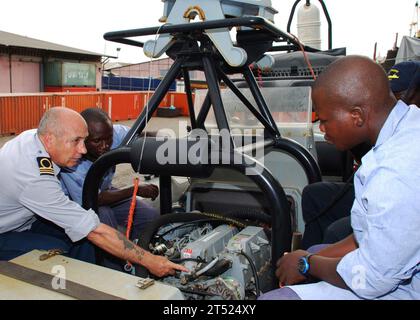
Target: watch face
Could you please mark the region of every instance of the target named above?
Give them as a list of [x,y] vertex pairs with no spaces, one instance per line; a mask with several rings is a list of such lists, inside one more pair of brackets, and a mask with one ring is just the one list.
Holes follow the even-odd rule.
[[303,275],[305,275],[307,272],[309,268],[308,262],[307,262],[305,257],[301,257],[298,262],[298,271]]

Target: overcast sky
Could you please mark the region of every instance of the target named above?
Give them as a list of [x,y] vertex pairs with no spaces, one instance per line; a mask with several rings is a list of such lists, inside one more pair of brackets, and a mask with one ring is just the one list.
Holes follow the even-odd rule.
[[[0,30],[95,52],[116,55],[116,48],[121,47],[118,61],[134,63],[147,60],[141,49],[105,41],[102,34],[111,31],[147,27],[159,25],[158,19],[163,15],[163,3],[159,0],[76,0],[68,1],[46,0],[7,0],[2,2],[0,13]],[[409,25],[415,17],[415,0],[325,0],[333,25],[333,47],[347,47],[348,54],[361,54],[373,57],[374,42],[378,42],[378,50],[381,55],[385,55],[387,50],[393,47],[395,39],[395,34],[399,32],[398,46],[403,35],[408,35],[410,29]],[[276,26],[285,31],[288,19],[294,0],[272,0],[273,7],[279,11],[275,18]],[[323,48],[327,48],[327,39],[326,22],[321,10],[323,30],[322,34],[323,42]],[[296,24],[297,18],[295,14],[294,23],[291,31],[296,33]],[[319,4],[317,0],[311,3]],[[302,0],[301,5],[306,1]]]

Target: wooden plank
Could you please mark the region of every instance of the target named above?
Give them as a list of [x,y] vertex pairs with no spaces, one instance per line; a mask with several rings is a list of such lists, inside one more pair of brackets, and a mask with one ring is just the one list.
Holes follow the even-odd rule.
[[68,280],[65,281],[65,287],[57,286],[54,289],[53,283],[55,277],[49,274],[41,272],[7,261],[0,261],[0,274],[40,287],[82,300],[124,300],[123,298],[111,295]]

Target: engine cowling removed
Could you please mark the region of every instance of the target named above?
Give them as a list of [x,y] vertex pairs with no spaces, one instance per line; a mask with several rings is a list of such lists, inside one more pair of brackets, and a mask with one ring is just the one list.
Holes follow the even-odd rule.
[[189,273],[184,272],[159,280],[176,287],[182,291],[186,299],[223,300],[234,300],[255,299],[261,292],[272,288],[273,280],[273,272],[271,262],[271,247],[266,228],[256,225],[224,224],[216,220],[200,219],[195,221],[170,223],[160,227],[149,244],[149,249],[155,254],[164,255],[174,262],[182,264],[189,269]]

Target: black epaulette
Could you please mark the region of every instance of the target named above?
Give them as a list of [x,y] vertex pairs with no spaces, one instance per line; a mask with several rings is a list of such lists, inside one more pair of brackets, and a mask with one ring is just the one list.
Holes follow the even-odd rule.
[[54,170],[52,162],[50,158],[48,157],[37,157],[37,162],[39,167],[40,175],[50,175],[54,176]]

